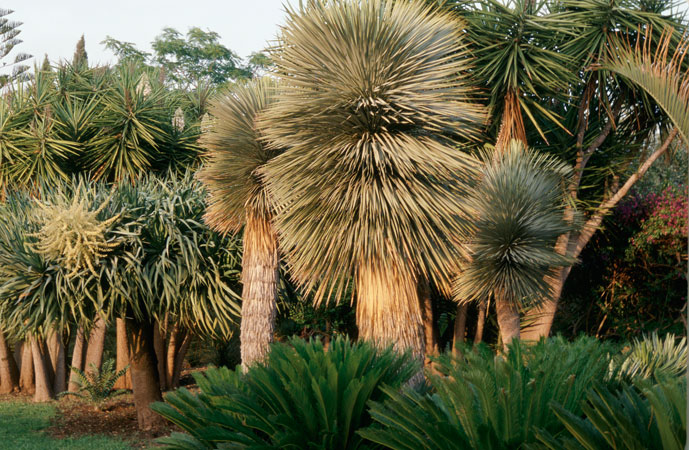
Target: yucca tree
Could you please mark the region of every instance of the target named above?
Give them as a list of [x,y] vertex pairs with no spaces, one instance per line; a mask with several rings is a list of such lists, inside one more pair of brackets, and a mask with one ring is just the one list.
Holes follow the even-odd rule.
[[505,347],[520,334],[520,310],[537,302],[550,292],[547,277],[552,276],[552,268],[570,263],[568,259],[557,253],[554,247],[556,239],[572,227],[563,218],[565,203],[563,186],[571,173],[571,168],[554,157],[526,149],[519,141],[513,139],[507,147],[484,153],[485,165],[481,182],[467,199],[476,215],[476,232],[471,238],[469,246],[470,260],[463,268],[455,284],[455,297],[461,302],[494,300],[502,342]]
[[349,1],[310,2],[297,10],[290,10],[273,58],[277,72],[283,79],[279,100],[264,116],[260,125],[273,144],[290,149],[267,163],[263,171],[271,194],[283,207],[278,210],[275,223],[292,277],[304,291],[314,292],[316,303],[339,295],[353,283],[356,300],[359,337],[413,351],[418,356],[424,355],[424,338],[417,283],[428,279],[446,291],[462,254],[455,242],[469,229],[462,197],[477,174],[475,162],[453,146],[453,139],[471,140],[476,137],[485,117],[482,108],[471,102],[465,77],[469,62],[461,31],[463,24],[445,13],[436,12],[418,2],[367,0]]
[[205,217],[208,224],[220,233],[236,233],[243,229],[242,281],[243,285],[240,340],[242,365],[246,368],[253,363],[264,359],[274,336],[279,269],[279,260],[277,236],[272,224],[274,209],[258,170],[272,158],[281,153],[279,149],[267,149],[255,124],[257,116],[275,100],[276,83],[265,78],[240,85],[214,100],[209,110],[214,118],[211,128],[203,135],[202,142],[207,151],[208,158],[197,177],[207,186],[209,193],[208,207]]

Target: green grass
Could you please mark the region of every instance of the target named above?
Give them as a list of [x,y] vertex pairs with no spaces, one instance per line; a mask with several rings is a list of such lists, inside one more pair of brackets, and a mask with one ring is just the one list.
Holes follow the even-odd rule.
[[19,401],[11,402],[0,402],[0,448],[4,448],[16,450],[44,450],[48,449],[55,450],[132,450],[131,446],[120,440],[103,436],[87,436],[76,438],[56,439],[41,431],[50,425],[50,419],[58,412],[53,404],[36,404]]

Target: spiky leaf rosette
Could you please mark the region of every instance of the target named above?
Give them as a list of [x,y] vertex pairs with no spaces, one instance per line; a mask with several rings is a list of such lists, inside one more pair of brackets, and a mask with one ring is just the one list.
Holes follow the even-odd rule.
[[269,159],[278,154],[279,150],[269,150],[261,141],[255,125],[256,116],[272,103],[275,97],[276,82],[267,78],[262,78],[243,85],[238,85],[215,100],[209,109],[215,120],[202,137],[202,145],[206,148],[208,159],[198,175],[209,191],[209,203],[205,217],[206,222],[213,228],[221,232],[236,232],[244,225],[247,210],[267,220],[272,214],[272,208],[264,188],[264,184],[257,173],[257,169],[264,165]]
[[563,188],[565,181],[571,174],[571,169],[566,164],[551,156],[526,149],[519,141],[513,140],[503,151],[484,155],[486,162],[481,183],[468,200],[476,213],[476,231],[469,246],[470,260],[455,282],[455,297],[464,301],[486,299],[495,295],[520,305],[533,301],[547,294],[549,289],[546,277],[554,267],[571,264],[572,260],[557,253],[554,247],[557,237],[570,230],[572,226],[563,219],[565,201]]
[[463,75],[469,65],[462,41],[462,23],[446,14],[435,12],[418,2],[362,1],[310,2],[299,10],[289,10],[278,48],[273,56],[278,74],[282,77],[280,99],[259,121],[268,140],[290,150],[270,161],[263,169],[270,194],[283,205],[276,217],[276,226],[293,278],[320,300],[331,289],[338,294],[362,266],[381,273],[395,272],[401,277],[428,276],[443,286],[454,269],[460,252],[449,240],[466,232],[462,195],[475,175],[473,160],[453,147],[450,138],[475,139],[484,120],[483,110],[468,99],[471,94]]

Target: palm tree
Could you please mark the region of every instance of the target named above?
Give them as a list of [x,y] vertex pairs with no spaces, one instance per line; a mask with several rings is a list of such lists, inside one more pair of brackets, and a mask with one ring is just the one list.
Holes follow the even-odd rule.
[[505,350],[512,340],[520,336],[520,310],[537,302],[549,293],[548,276],[552,276],[553,268],[571,263],[569,259],[557,253],[553,245],[558,237],[572,228],[563,218],[564,205],[564,183],[571,175],[571,168],[554,157],[528,150],[518,140],[512,140],[509,146],[484,155],[485,165],[481,183],[471,194],[468,200],[476,215],[476,232],[471,238],[469,248],[470,260],[463,268],[455,284],[455,296],[461,303],[494,299],[502,342]]
[[339,297],[351,284],[356,296],[359,337],[384,345],[390,344],[423,358],[425,344],[417,284],[428,279],[447,292],[462,254],[457,243],[471,228],[462,198],[477,175],[476,161],[454,147],[456,140],[474,140],[484,121],[484,109],[471,102],[472,91],[465,80],[468,58],[461,31],[462,22],[416,2],[365,0],[353,1],[311,2],[297,10],[289,10],[280,45],[273,56],[277,72],[283,79],[279,99],[259,121],[268,140],[289,150],[268,162],[263,170],[270,193],[280,204],[275,221],[291,275],[303,290],[314,293],[316,303]]
[[238,86],[213,102],[209,112],[214,118],[212,128],[203,135],[202,142],[208,152],[208,160],[197,176],[207,187],[210,195],[205,219],[212,228],[223,233],[235,233],[244,228],[242,271],[242,305],[240,339],[242,364],[245,369],[253,363],[264,359],[274,336],[279,268],[277,235],[271,223],[274,213],[274,209],[257,171],[281,151],[266,148],[255,125],[256,117],[274,101],[276,86],[275,82],[266,78]]

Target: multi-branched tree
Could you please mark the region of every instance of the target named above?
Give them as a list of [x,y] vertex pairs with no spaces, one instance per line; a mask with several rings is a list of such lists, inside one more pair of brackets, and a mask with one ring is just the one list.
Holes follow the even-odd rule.
[[[16,37],[22,32],[19,28],[23,23],[10,20],[6,17],[15,11],[4,9],[0,9],[0,59],[7,57],[22,41]],[[29,66],[21,63],[33,57],[25,53],[16,53],[11,63],[6,62],[2,64],[1,68],[7,68],[11,67],[12,71],[8,74],[0,75],[0,88],[17,79],[26,79]]]
[[243,285],[240,341],[242,363],[245,368],[265,357],[274,336],[279,270],[278,241],[272,223],[274,208],[258,172],[269,160],[281,153],[279,149],[267,149],[255,124],[257,116],[275,100],[276,82],[264,78],[235,88],[215,100],[210,111],[214,118],[212,128],[201,137],[209,158],[197,176],[207,186],[210,196],[205,217],[210,226],[223,233],[236,233],[243,229],[242,281]]
[[476,138],[484,120],[484,109],[472,102],[465,75],[469,65],[461,31],[463,24],[446,13],[438,13],[415,2],[368,0],[363,1],[311,2],[296,10],[290,10],[273,61],[283,83],[279,99],[260,120],[262,130],[273,144],[290,149],[267,163],[263,170],[270,193],[280,204],[275,222],[291,275],[304,290],[314,292],[317,302],[340,294],[352,284],[356,295],[359,337],[423,356],[425,343],[417,286],[428,280],[447,291],[462,255],[457,243],[471,227],[462,197],[476,178],[478,168],[474,160],[455,148],[455,139],[470,140]]

